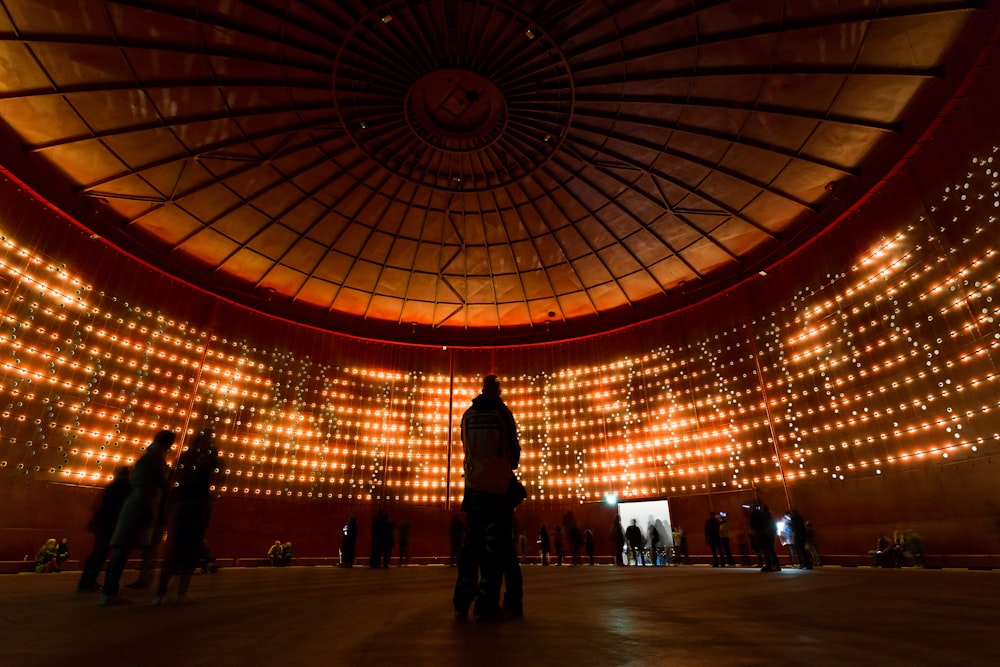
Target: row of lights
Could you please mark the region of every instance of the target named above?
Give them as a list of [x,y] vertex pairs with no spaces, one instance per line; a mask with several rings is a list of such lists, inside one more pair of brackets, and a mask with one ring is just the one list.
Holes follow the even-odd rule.
[[[875,247],[851,268],[795,295],[791,302],[704,340],[647,351],[639,356],[502,378],[505,394],[519,420],[525,451],[521,474],[534,499],[599,499],[609,492],[632,497],[793,482],[800,479],[880,474],[889,466],[972,457],[997,440],[997,352],[1000,346],[992,289],[1000,280],[994,258],[995,219],[972,220],[966,254],[933,255],[917,229],[930,223],[919,219]],[[0,465],[52,478],[97,483],[109,478],[113,465],[132,461],[155,430],[189,420],[215,422],[224,457],[223,478],[254,479],[254,488],[219,484],[219,492],[304,497],[395,497],[394,488],[460,489],[461,447],[453,441],[448,462],[448,427],[479,389],[480,378],[362,367],[348,361],[320,368],[289,350],[259,350],[251,341],[228,338],[110,297],[3,237],[1,270],[8,304],[0,328],[0,447]],[[986,160],[971,182],[997,196],[996,172]],[[331,470],[363,470],[364,476],[327,478]],[[402,495],[414,500],[445,497]]]

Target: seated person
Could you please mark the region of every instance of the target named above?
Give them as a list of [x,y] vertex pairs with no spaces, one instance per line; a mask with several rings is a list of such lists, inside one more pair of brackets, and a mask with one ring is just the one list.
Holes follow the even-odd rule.
[[56,540],[50,537],[42,546],[37,553],[35,561],[35,572],[39,573],[54,572],[60,571],[58,560],[58,548]]
[[61,567],[62,563],[68,560],[69,555],[68,538],[64,537],[59,543],[57,547],[57,564]]
[[282,559],[283,547],[281,541],[275,541],[268,551],[267,553],[267,557],[270,563],[274,566],[279,566],[283,564]]
[[877,541],[875,550],[868,552],[873,558],[873,566],[878,567],[887,567],[885,568],[895,567],[896,563],[895,550],[893,544],[886,535],[880,535]]
[[903,534],[904,541],[903,548],[904,553],[908,555],[912,558],[914,566],[920,568],[925,567],[926,548],[922,537],[911,529],[906,529]]
[[281,561],[281,565],[290,565],[292,558],[292,543],[289,541],[282,546]]

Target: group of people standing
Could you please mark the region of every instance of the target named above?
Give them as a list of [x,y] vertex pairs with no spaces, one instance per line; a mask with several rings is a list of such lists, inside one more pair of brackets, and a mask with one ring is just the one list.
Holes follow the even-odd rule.
[[704,530],[705,538],[712,555],[712,567],[736,567],[730,544],[731,540],[726,512],[717,513],[712,511],[705,523]]
[[645,535],[639,526],[637,520],[633,519],[628,527],[623,529],[620,516],[616,515],[614,524],[611,531],[611,539],[614,546],[614,555],[615,565],[628,565],[643,566],[648,565],[673,565],[675,560],[688,562],[686,535],[682,529],[675,527],[670,533],[670,540],[666,539],[668,529],[662,522],[651,517],[647,525]]
[[[549,528],[544,522],[540,525],[538,542],[540,562],[544,566],[549,565],[549,554],[554,554],[553,563],[558,566],[562,566],[566,551],[565,544],[569,543],[569,553],[572,565],[578,566],[583,564],[583,555],[586,554],[589,565],[595,565],[595,543],[593,531],[588,528],[581,531],[572,512],[568,512],[563,515],[562,526],[556,525],[554,535],[550,540]],[[523,535],[525,544],[521,552],[526,552],[527,537]],[[522,553],[522,560],[526,558],[526,553]]]
[[[139,579],[129,587],[146,588],[152,584],[152,568],[164,531],[169,535],[153,605],[161,604],[174,574],[179,576],[177,603],[190,603],[187,593],[193,573],[205,555],[204,535],[211,515],[210,481],[218,464],[213,431],[206,430],[197,435],[179,457],[172,472],[166,460],[176,437],[175,431],[165,430],[159,432],[130,471],[126,466],[116,469],[113,480],[103,491],[99,505],[88,526],[95,536],[94,549],[85,561],[77,587],[78,592],[100,591],[99,606],[124,603],[119,594],[123,574],[130,554],[136,549],[143,550]],[[107,560],[103,583],[98,586],[97,579]]]
[[[383,509],[379,509],[372,521],[371,532],[371,546],[369,564],[371,568],[388,568],[391,563],[393,550],[396,546],[395,533],[395,526]],[[357,525],[356,517],[351,517],[344,529],[344,538],[341,549],[341,564],[346,567],[353,567],[356,553]],[[399,529],[398,552],[400,566],[409,565],[410,532],[411,528],[409,522],[404,522]]]
[[[172,473],[166,459],[177,435],[168,429],[159,433],[131,469],[120,467],[102,495],[101,502],[88,527],[95,533],[95,548],[85,562],[77,590],[101,590],[100,605],[119,603],[120,580],[129,555],[135,548],[144,550],[138,588],[150,583],[152,562],[165,528],[169,528],[167,550],[153,603],[161,604],[172,575],[179,574],[178,601],[185,603],[192,574],[204,552],[204,536],[211,514],[210,480],[219,461],[211,430],[202,431],[181,454]],[[464,450],[465,493],[461,507],[467,517],[464,526],[456,513],[451,522],[452,562],[459,568],[453,596],[455,615],[465,618],[471,607],[475,618],[482,620],[523,615],[523,584],[513,534],[514,510],[527,494],[515,475],[521,454],[515,418],[502,399],[498,376],[488,375],[481,390],[461,419],[461,440]],[[686,538],[681,531],[664,537],[652,523],[645,537],[634,519],[624,531],[618,516],[611,532],[616,564],[623,565],[626,552],[634,564],[646,564],[645,543],[649,538],[652,565],[658,564],[661,544],[669,546],[668,538],[686,554]],[[563,563],[565,534],[574,566],[582,564],[583,551],[594,565],[594,535],[590,529],[581,530],[569,511],[551,539],[547,525],[540,525],[538,542],[542,565],[547,565],[554,546],[556,566]],[[750,538],[762,571],[776,571],[781,569],[774,549],[776,527],[766,505],[755,504],[750,513]],[[726,514],[711,512],[705,524],[705,537],[711,551],[713,567],[735,567]],[[371,568],[388,567],[395,544],[393,524],[381,508],[372,521]],[[806,524],[795,509],[788,516],[796,556],[804,568],[813,566],[806,545]],[[350,568],[355,563],[358,526],[355,516],[344,527],[340,565]],[[292,544],[277,541],[268,555],[274,565],[289,563]],[[399,529],[400,566],[409,561],[409,523]],[[97,576],[108,560],[103,585],[97,585]],[[519,537],[524,552],[527,536]]]

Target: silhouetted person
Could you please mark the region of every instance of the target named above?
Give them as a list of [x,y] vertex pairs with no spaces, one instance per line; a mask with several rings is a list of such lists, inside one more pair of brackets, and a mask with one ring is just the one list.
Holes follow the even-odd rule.
[[465,492],[461,508],[466,512],[466,535],[460,555],[457,579],[452,603],[457,616],[465,617],[474,601],[473,614],[478,619],[501,618],[500,591],[505,571],[512,561],[516,563],[512,537],[512,523],[511,480],[520,460],[520,449],[514,417],[501,398],[501,386],[495,374],[484,378],[483,389],[462,416],[461,437],[464,452]]
[[465,532],[465,526],[458,513],[454,513],[449,524],[449,537],[451,550],[449,561],[450,566],[455,567],[458,565],[458,560]]
[[873,556],[873,565],[877,567],[889,568],[896,566],[896,561],[893,542],[885,535],[880,535],[877,539],[876,546],[874,550],[868,553]]
[[652,524],[656,529],[661,539],[662,551],[658,553],[658,556],[663,555],[664,564],[669,566],[673,564],[672,540],[672,533],[667,525],[665,525],[661,519],[656,518]]
[[806,547],[807,536],[806,523],[804,519],[798,511],[794,508],[789,510],[789,520],[792,536],[792,542],[800,568],[803,569],[812,569],[812,562]]
[[204,538],[211,516],[212,502],[210,487],[211,479],[218,465],[218,453],[214,446],[214,433],[210,430],[203,430],[191,443],[178,459],[174,480],[176,487],[168,500],[167,511],[168,538],[166,556],[161,568],[154,605],[161,604],[173,573],[179,576],[177,604],[191,603],[187,595],[193,573],[202,557],[205,543]]
[[384,534],[386,525],[389,520],[384,510],[379,509],[372,521],[371,528],[371,548],[369,562],[370,568],[378,568],[381,564]]
[[539,550],[542,566],[548,566],[548,556],[551,550],[550,538],[546,524],[540,524],[539,533]]
[[636,566],[640,565],[640,561],[643,566],[645,565],[644,546],[644,539],[640,528],[638,528],[636,520],[633,519],[631,525],[625,530],[625,535],[632,558],[633,562]]
[[715,512],[709,512],[709,518],[705,521],[704,532],[706,541],[711,551],[712,557],[712,567],[719,567],[719,557],[721,545],[719,531],[719,523]]
[[68,538],[63,537],[59,542],[57,546],[57,553],[56,557],[58,569],[61,571],[62,564],[69,559],[69,551]]
[[566,529],[566,533],[570,547],[570,552],[572,560],[572,565],[577,566],[582,565],[583,536],[581,531],[572,512],[567,512],[564,516],[564,524]]
[[291,541],[286,541],[282,546],[281,561],[281,565],[286,566],[290,565],[293,557],[292,552],[292,545]]
[[160,534],[154,534],[154,529],[159,525],[167,490],[168,472],[166,457],[175,438],[175,432],[164,429],[158,433],[143,455],[135,463],[130,476],[131,491],[123,506],[111,540],[112,552],[107,568],[102,594],[98,603],[103,606],[121,601],[118,597],[120,582],[130,552],[135,548],[148,547]]
[[817,567],[822,565],[820,556],[816,542],[815,534],[815,530],[812,523],[808,519],[805,523],[806,535],[806,542],[805,547],[809,555],[810,560],[813,566]]
[[766,505],[756,504],[750,514],[750,527],[758,549],[760,549],[764,565],[760,570],[768,572],[782,570],[776,553],[774,545],[776,537],[776,529],[773,517]]
[[352,515],[343,529],[343,537],[341,549],[341,567],[353,567],[355,561],[358,530],[357,518]]
[[752,530],[747,534],[750,547],[756,556],[758,568],[764,568],[763,554],[758,544],[756,536]]
[[723,515],[719,519],[719,537],[720,559],[724,565],[731,567],[735,567],[735,563],[731,548],[731,541],[727,516]]
[[[138,576],[136,580],[124,585],[125,588],[134,589],[146,589],[151,587],[154,577],[153,573],[154,563],[158,555],[161,543],[163,539],[167,517],[165,508],[161,508],[152,532],[153,536],[152,541],[141,549],[141,558]],[[167,500],[165,494],[163,502]]]
[[593,566],[595,563],[595,551],[594,534],[589,528],[584,531],[584,543],[589,565]]
[[131,490],[128,467],[122,466],[115,469],[113,479],[103,490],[96,510],[87,527],[94,535],[94,548],[84,562],[77,589],[81,592],[98,590],[97,578],[107,559],[110,549],[110,542],[122,507]]
[[623,528],[621,524],[621,517],[616,515],[614,524],[611,531],[611,538],[615,549],[614,558],[615,564],[620,566],[624,565],[624,551],[626,540]]
[[382,557],[382,568],[389,568],[391,563],[392,552],[395,545],[394,540],[395,527],[394,523],[387,518],[382,527],[383,532],[380,541],[380,549]]
[[647,532],[650,545],[650,559],[654,567],[658,565],[658,553],[657,553],[660,541],[660,536],[654,524],[650,523],[647,528]]

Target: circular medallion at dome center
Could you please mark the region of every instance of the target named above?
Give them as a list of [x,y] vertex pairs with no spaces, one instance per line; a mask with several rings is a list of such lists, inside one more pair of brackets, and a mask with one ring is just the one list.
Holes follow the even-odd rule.
[[457,69],[445,69],[428,73],[413,83],[408,93],[405,107],[408,120],[414,132],[424,141],[437,148],[448,151],[472,151],[482,149],[496,141],[503,132],[507,116],[507,106],[503,95],[497,86],[486,78],[474,72]]

